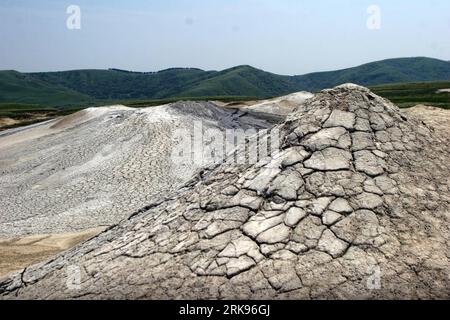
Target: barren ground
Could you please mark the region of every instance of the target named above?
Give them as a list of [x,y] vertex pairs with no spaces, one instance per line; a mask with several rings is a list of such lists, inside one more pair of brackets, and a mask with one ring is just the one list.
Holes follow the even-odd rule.
[[9,126],[17,124],[19,121],[14,119],[8,118],[0,118],[0,129],[5,126]]
[[266,129],[273,125],[266,120],[232,110],[226,110],[209,103],[181,103],[144,109],[135,109],[119,106],[91,108],[63,118],[26,128],[18,128],[0,133],[0,238],[6,238],[38,234],[77,232],[92,228],[113,225],[137,211],[157,201],[160,197],[176,191],[192,177],[203,164],[190,162],[184,163],[173,161],[172,155],[176,130],[183,129],[189,135],[195,123],[202,122],[203,129],[252,128]]
[[211,128],[225,129],[234,126],[267,128],[273,125],[265,119],[243,114],[236,110],[224,110],[212,104],[179,103],[173,105],[139,109],[132,109],[121,106],[87,109],[65,117],[29,126],[6,130],[0,133],[0,278],[6,274],[45,260],[82,242],[138,210],[157,200],[159,196],[175,191],[192,176],[199,166],[194,164],[177,164],[170,161],[173,130],[179,128],[191,129],[194,121],[203,121],[204,129]]
[[450,110],[442,109],[430,106],[418,105],[409,109],[405,109],[404,112],[407,113],[412,114],[421,119],[428,125],[432,127],[436,130],[438,134],[447,139],[449,138],[450,128],[449,123],[450,125]]
[[20,237],[8,239],[0,239],[0,278],[11,272],[27,267],[45,260],[61,252],[71,248],[80,243],[96,235],[104,230],[104,228],[95,228],[76,233],[37,235],[24,237]]
[[[105,228],[97,228],[84,230],[77,232],[53,234],[44,234],[0,239],[0,278],[12,272],[45,260],[53,256],[89,239],[102,232]],[[24,132],[9,136],[8,139],[4,139],[0,145],[6,150],[13,145],[24,143],[31,140],[35,140],[49,134],[49,130],[58,130],[72,129],[94,119],[99,117],[98,113],[91,117],[86,114],[79,114],[67,117],[56,124],[51,123],[35,129],[30,132]],[[423,120],[424,123],[434,128],[441,137],[448,139],[450,131],[450,111],[428,106],[420,105],[410,109],[403,110],[404,113],[412,114]],[[108,121],[110,125],[112,124],[115,114],[111,115],[109,111],[107,117],[102,119],[102,121]],[[270,110],[275,111],[279,109],[275,108],[268,102],[260,103],[260,105],[268,106]],[[148,186],[149,180],[143,179],[141,183],[143,188],[148,190]],[[121,117],[130,110],[119,109]],[[291,104],[287,105],[283,100],[282,108],[291,108]],[[138,206],[144,204],[147,199],[139,199]],[[0,156],[0,168],[7,163],[2,161]],[[251,103],[247,108],[257,111]],[[151,156],[145,153],[145,159],[150,160]],[[99,165],[104,162],[100,161],[94,165]],[[145,194],[144,190],[135,191]],[[4,125],[8,125],[12,123],[0,123]],[[34,189],[37,187],[29,185]]]
[[[226,163],[206,169],[176,195],[137,213],[102,234],[51,260],[0,280],[0,299],[313,299],[448,299],[450,284],[449,226],[450,188],[448,160],[450,156],[443,123],[430,113],[424,112],[424,117],[412,116],[421,109],[403,111],[365,88],[350,83],[320,93],[298,108],[279,126],[282,151],[275,157],[266,157],[255,163]],[[67,286],[68,272],[71,265],[80,266],[79,288],[73,290]],[[436,129],[429,121],[435,121]]]
[[0,117],[0,132],[6,130],[10,128],[17,128],[22,126],[26,126],[31,124],[47,120],[51,118],[53,118],[52,117],[46,114],[31,114],[27,115],[25,114],[24,113],[23,118],[17,119],[15,119],[7,117]]

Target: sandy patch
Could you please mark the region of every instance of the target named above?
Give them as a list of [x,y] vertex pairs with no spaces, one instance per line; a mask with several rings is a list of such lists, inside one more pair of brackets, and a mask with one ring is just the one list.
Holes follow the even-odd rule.
[[47,135],[51,134],[53,132],[49,128],[55,120],[49,120],[43,122],[23,127],[5,130],[0,133],[0,149],[6,147],[19,143],[36,139],[40,138]]
[[8,118],[0,118],[0,128],[4,126],[9,126],[14,125],[20,122],[20,121],[14,119]]
[[0,132],[5,131],[10,129],[7,128],[17,128],[27,126],[31,124],[34,124],[48,120],[52,117],[46,114],[29,114],[20,119],[13,119],[8,117],[0,118]]
[[67,250],[84,241],[102,232],[106,228],[97,228],[75,233],[71,233],[47,235],[37,235],[7,239],[0,239],[0,278],[12,272],[17,271],[29,266],[43,261],[63,251]]

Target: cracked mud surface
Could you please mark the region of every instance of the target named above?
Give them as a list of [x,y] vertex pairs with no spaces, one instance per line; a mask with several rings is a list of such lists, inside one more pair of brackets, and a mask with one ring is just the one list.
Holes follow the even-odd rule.
[[432,106],[418,105],[414,107],[402,110],[407,114],[411,114],[421,119],[426,124],[432,127],[436,134],[441,136],[442,139],[450,141],[450,110],[447,110],[434,107]]
[[[175,195],[151,206],[96,237],[49,261],[27,269],[0,282],[0,296],[5,299],[61,298],[194,299],[349,299],[450,299],[450,169],[448,165],[450,154],[447,142],[415,116],[403,113],[395,106],[364,88],[352,85],[344,85],[318,94],[298,109],[279,127],[282,133],[282,152],[252,165],[218,165],[192,181]],[[79,266],[81,273],[81,287],[75,291],[66,286],[68,266]],[[379,268],[380,286],[374,289],[368,286],[374,267]]]
[[174,129],[192,130],[194,121],[202,121],[204,130],[215,128],[222,130],[229,128],[254,128],[265,129],[274,124],[239,111],[226,110],[209,103],[180,102],[175,104],[145,109],[133,109],[121,106],[88,109],[28,130],[14,129],[21,132],[11,135],[4,133],[0,138],[0,239],[32,234],[76,232],[95,227],[112,225],[148,204],[181,187],[201,166],[194,163],[179,165],[171,160]]

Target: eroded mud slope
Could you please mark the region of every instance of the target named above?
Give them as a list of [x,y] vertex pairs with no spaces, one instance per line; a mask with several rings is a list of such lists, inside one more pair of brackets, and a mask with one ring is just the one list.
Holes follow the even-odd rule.
[[222,131],[229,129],[266,129],[274,125],[269,116],[263,119],[237,110],[222,109],[211,103],[178,102],[174,104],[150,108],[136,109],[119,106],[88,109],[66,117],[29,128],[22,128],[0,134],[0,239],[26,235],[50,234],[82,231],[87,229],[115,224],[135,211],[177,190],[198,170],[203,167],[204,163],[172,161],[176,130],[185,130],[188,135],[193,133],[193,126],[198,122],[203,130],[214,129]]
[[[114,228],[42,265],[29,268],[1,282],[0,293],[4,299],[24,298],[117,298],[140,299],[183,298],[194,299],[229,298],[307,299],[311,298],[366,299],[406,298],[419,299],[450,298],[449,197],[450,177],[448,145],[418,118],[400,112],[396,106],[361,87],[346,85],[321,92],[298,109],[279,127],[282,133],[282,152],[276,157],[268,158],[256,164],[238,165],[220,165],[203,174],[180,194],[128,219]],[[68,270],[73,270],[74,265],[81,273],[79,287],[67,286]]]

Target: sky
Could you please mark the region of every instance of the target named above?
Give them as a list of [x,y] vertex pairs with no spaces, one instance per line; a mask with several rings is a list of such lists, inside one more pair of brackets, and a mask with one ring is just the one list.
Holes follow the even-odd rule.
[[[156,71],[172,67],[194,67],[206,70],[220,70],[239,65],[249,65],[275,73],[290,75],[344,68],[387,58],[426,56],[450,61],[450,1],[446,0],[279,0],[37,0],[0,0],[0,70],[12,69],[24,72],[115,68],[138,71]],[[67,28],[67,20],[76,21],[66,10],[71,4],[80,7],[80,29]],[[376,6],[377,11],[367,11],[370,6]]]

